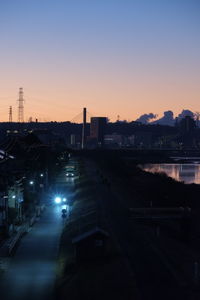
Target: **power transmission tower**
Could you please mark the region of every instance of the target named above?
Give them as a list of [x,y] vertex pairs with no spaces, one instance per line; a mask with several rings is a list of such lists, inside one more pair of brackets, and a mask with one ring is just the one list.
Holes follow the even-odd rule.
[[23,89],[24,88],[19,88],[19,96],[18,103],[19,101],[18,110],[18,121],[19,123],[23,123],[24,121],[24,101],[23,94],[24,96]]
[[9,109],[9,122],[12,123],[12,106],[10,106]]

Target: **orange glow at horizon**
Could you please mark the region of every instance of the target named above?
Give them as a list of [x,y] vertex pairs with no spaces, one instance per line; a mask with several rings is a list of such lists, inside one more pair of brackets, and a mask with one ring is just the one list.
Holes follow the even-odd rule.
[[[133,80],[134,84],[128,83],[111,82],[102,82],[99,85],[91,79],[90,83],[82,81],[82,83],[75,82],[69,86],[59,86],[59,81],[56,85],[57,89],[51,85],[39,89],[37,83],[35,87],[31,82],[29,87],[27,83],[23,85],[25,102],[24,107],[25,120],[27,121],[30,117],[39,119],[41,121],[69,121],[73,120],[77,122],[81,122],[81,118],[77,119],[74,117],[82,112],[82,108],[86,106],[91,116],[107,116],[111,121],[115,121],[118,114],[121,120],[126,120],[131,121],[137,119],[141,114],[153,112],[160,118],[165,110],[172,110],[176,116],[184,109],[189,109],[193,111],[199,111],[198,97],[200,93],[200,88],[193,87],[192,83],[183,85],[177,88],[170,87],[161,82],[157,84],[150,82],[145,84],[145,82],[141,83]],[[0,98],[2,104],[0,110],[0,121],[8,121],[8,109],[10,105],[13,107],[13,121],[17,121],[17,108],[18,88],[16,84],[16,88],[11,90],[4,88]]]
[[164,111],[173,110],[175,117],[184,109],[188,109],[194,112],[200,110],[200,62],[199,58],[200,48],[199,30],[200,26],[200,3],[194,0],[152,1],[147,0],[141,1],[102,0],[98,1],[67,1],[63,0],[53,1],[45,1],[37,0],[31,1],[22,0],[11,3],[5,0],[0,6],[0,16],[1,52],[0,63],[1,67],[0,80],[0,121],[8,121],[9,106],[13,106],[13,121],[17,121],[17,103],[19,87],[23,87],[25,100],[24,113],[26,122],[30,117],[43,121],[71,121],[86,107],[92,116],[106,116],[112,121],[116,121],[119,114],[121,120],[135,121],[140,115],[147,113],[154,113],[161,117]]

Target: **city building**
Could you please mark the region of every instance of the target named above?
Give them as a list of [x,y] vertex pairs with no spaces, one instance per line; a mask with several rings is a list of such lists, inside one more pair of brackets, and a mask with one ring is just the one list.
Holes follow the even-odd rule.
[[124,146],[124,142],[125,138],[124,136],[119,134],[113,133],[114,134],[106,135],[104,137],[104,144],[109,147],[116,148],[116,147],[119,148],[123,146]]
[[134,143],[136,147],[141,148],[150,148],[152,145],[152,132],[144,131],[137,131],[139,132],[135,132]]
[[23,191],[23,182],[22,184],[23,178],[19,179],[21,180],[15,181],[15,183],[13,185],[8,188],[8,209],[10,214],[10,218],[12,216],[14,216],[11,221],[15,223],[21,223],[22,221],[22,204],[24,200]]
[[7,229],[8,223],[7,225],[8,215],[8,208],[7,199],[5,195],[5,192],[1,191],[0,192],[0,243],[2,239],[5,238],[5,237],[7,233]]
[[81,136],[76,134],[71,134],[70,136],[70,140],[69,147],[76,149],[79,149],[81,146]]
[[98,147],[102,147],[104,144],[104,136],[106,132],[107,120],[107,118],[105,117],[93,117],[91,118],[90,131],[90,140],[92,140],[94,144]]

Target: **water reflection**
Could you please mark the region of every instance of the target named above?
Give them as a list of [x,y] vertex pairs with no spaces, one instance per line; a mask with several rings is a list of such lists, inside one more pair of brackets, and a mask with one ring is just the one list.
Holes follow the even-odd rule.
[[157,172],[158,173],[165,173],[169,176],[179,181],[183,181],[188,184],[193,183],[200,184],[200,164],[149,164],[142,166],[142,169],[153,173]]

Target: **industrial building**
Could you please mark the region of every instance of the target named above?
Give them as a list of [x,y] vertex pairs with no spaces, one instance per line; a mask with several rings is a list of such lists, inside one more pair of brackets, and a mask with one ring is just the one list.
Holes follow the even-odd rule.
[[91,118],[90,131],[90,139],[92,139],[97,146],[100,147],[104,145],[104,137],[106,130],[107,122],[107,118],[105,117],[93,117]]

